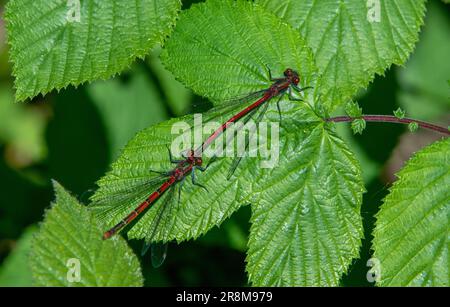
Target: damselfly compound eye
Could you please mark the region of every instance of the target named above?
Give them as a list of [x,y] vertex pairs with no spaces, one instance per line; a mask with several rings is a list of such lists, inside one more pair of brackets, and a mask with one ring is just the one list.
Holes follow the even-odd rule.
[[293,70],[289,68],[284,71],[284,75],[287,77],[291,76],[293,71],[291,71]]

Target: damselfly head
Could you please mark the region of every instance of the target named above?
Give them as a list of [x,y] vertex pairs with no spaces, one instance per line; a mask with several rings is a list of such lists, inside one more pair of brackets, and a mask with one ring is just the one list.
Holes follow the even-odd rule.
[[191,149],[187,151],[186,159],[186,163],[190,165],[197,166],[201,166],[203,162],[202,163],[202,158],[200,157],[195,156],[195,151]]
[[112,237],[113,234],[111,230],[110,230],[106,232],[105,232],[102,237],[103,240],[106,240]]
[[194,165],[195,164],[196,166],[200,166],[204,163],[203,162],[201,157],[195,157]]
[[287,68],[284,72],[284,76],[286,77],[290,77],[293,73],[293,70],[289,68]]
[[284,71],[284,75],[289,81],[295,85],[298,85],[299,81],[300,81],[299,74],[295,71],[289,68]]
[[189,163],[187,164],[191,164],[193,163],[195,159],[194,155],[194,151],[191,149],[185,151],[185,154],[183,154],[183,157],[185,157],[187,162]]

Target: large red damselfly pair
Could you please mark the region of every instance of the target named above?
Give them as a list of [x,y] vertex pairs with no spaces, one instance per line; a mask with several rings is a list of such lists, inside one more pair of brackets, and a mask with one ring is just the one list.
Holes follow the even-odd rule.
[[[152,245],[152,262],[155,267],[159,266],[163,261],[165,257],[167,245],[165,244],[151,244],[162,221],[166,221],[170,219],[173,212],[174,204],[180,202],[181,189],[185,179],[190,173],[192,183],[206,189],[205,187],[196,181],[195,170],[205,171],[216,156],[210,159],[207,166],[203,168],[202,154],[230,125],[244,118],[251,118],[258,109],[262,108],[257,120],[259,122],[269,106],[266,102],[278,96],[277,107],[281,120],[280,102],[283,94],[288,93],[290,100],[302,100],[293,96],[292,90],[296,90],[299,94],[310,86],[301,88],[298,86],[300,79],[298,73],[289,68],[284,71],[284,77],[276,78],[272,78],[271,74],[269,69],[270,80],[274,82],[269,88],[250,94],[238,101],[247,101],[253,98],[259,97],[259,99],[242,110],[230,118],[216,130],[196,149],[192,149],[184,156],[182,160],[174,160],[169,149],[169,157],[171,162],[176,164],[175,168],[167,172],[156,172],[160,175],[151,180],[151,185],[157,185],[159,181],[160,186],[142,202],[130,213],[113,227],[104,233],[103,239],[108,239],[128,225],[134,220],[152,204],[156,202],[165,192],[170,193],[159,207],[149,230],[144,247],[143,254]],[[229,176],[233,173],[241,159],[236,157],[231,166]],[[174,201],[174,194],[178,194],[178,201]],[[175,190],[175,186],[178,186],[178,193]],[[124,198],[122,201],[127,202]]]

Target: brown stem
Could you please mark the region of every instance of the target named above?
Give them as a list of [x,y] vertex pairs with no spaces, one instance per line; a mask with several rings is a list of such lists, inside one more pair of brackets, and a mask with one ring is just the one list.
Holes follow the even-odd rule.
[[450,131],[446,128],[426,122],[409,118],[397,118],[396,116],[388,115],[364,115],[358,118],[347,116],[340,116],[324,119],[328,122],[351,122],[356,119],[360,118],[366,121],[371,122],[384,122],[399,123],[404,124],[417,123],[419,127],[427,129],[440,133],[447,135],[450,135]]

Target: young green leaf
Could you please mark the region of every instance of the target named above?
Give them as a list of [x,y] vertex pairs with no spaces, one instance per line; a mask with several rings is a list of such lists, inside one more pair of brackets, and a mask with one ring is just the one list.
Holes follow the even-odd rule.
[[360,214],[360,208],[362,201],[363,186],[360,169],[357,161],[342,140],[319,124],[308,136],[291,134],[281,153],[280,163],[284,168],[275,168],[260,187],[261,191],[257,201],[252,206],[252,223],[247,260],[247,269],[251,282],[257,286],[336,286],[354,258],[358,256],[362,235],[362,222]]
[[403,119],[405,116],[405,111],[399,107],[398,109],[394,111],[394,115],[399,119]]
[[362,110],[362,109],[357,102],[350,102],[346,104],[345,110],[346,114],[351,117],[356,118],[361,117],[363,113]]
[[449,220],[450,206],[450,139],[446,138],[423,149],[414,156],[398,174],[398,179],[391,188],[378,214],[373,242],[374,258],[379,261],[380,286],[450,286],[448,248],[448,238],[450,234]]
[[408,128],[410,132],[414,132],[418,130],[419,126],[418,123],[414,122],[412,122],[408,124]]
[[106,79],[128,67],[135,58],[145,56],[151,48],[161,43],[171,30],[180,7],[180,0],[139,0],[135,1],[123,0],[108,1],[98,0],[83,1],[47,0],[13,0],[8,2],[5,16],[9,40],[11,46],[10,57],[14,65],[14,71],[17,101],[33,97],[40,93],[45,94],[54,89],[62,89],[70,84],[75,85],[98,79]]
[[356,119],[351,122],[351,127],[352,129],[354,134],[362,134],[362,133],[366,127],[366,122],[364,119],[360,118]]
[[350,99],[362,87],[366,87],[373,78],[375,73],[382,74],[384,70],[394,64],[401,65],[407,60],[416,43],[425,12],[425,0],[408,1],[398,0],[383,1],[379,0],[372,1],[350,0],[343,1],[339,0],[318,1],[310,0],[301,1],[293,0],[257,0],[256,2],[285,20],[297,29],[305,38],[308,44],[314,51],[317,65],[322,76],[321,91],[330,106],[335,107]]
[[30,256],[30,264],[35,284],[41,286],[142,286],[143,280],[138,260],[122,238],[117,237],[107,241],[102,241],[102,229],[87,208],[78,203],[62,186],[55,182],[54,184],[56,200],[52,207],[47,213],[39,231],[32,243],[32,252]]

